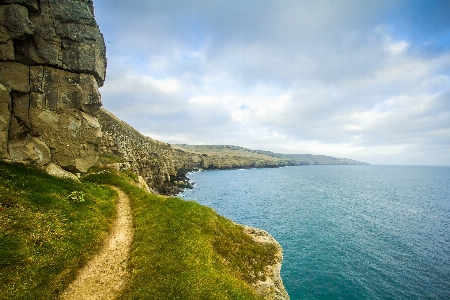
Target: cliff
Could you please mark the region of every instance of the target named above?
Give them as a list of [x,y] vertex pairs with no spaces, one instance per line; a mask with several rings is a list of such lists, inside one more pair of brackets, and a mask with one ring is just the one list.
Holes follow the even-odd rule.
[[256,292],[263,297],[263,299],[270,300],[289,300],[290,298],[283,284],[280,274],[283,259],[282,248],[276,240],[267,232],[263,230],[243,225],[243,232],[250,236],[252,240],[258,243],[274,245],[277,249],[273,263],[266,265],[263,272],[266,280],[258,280],[252,285]]
[[262,153],[258,153],[254,151],[241,147],[228,145],[196,145],[176,144],[172,146],[176,149],[187,152],[198,157],[198,168],[205,169],[228,169],[251,168],[267,168],[280,167],[294,165],[290,160],[267,155]]
[[[145,181],[151,190],[166,194],[176,193],[187,185],[186,173],[197,168],[214,168],[219,164],[206,155],[175,149],[168,144],[145,137],[128,125],[103,109],[98,87],[103,85],[106,72],[106,54],[104,40],[95,20],[92,0],[0,0],[0,160],[36,166],[51,174],[76,179],[75,173],[79,176],[95,165],[132,171]],[[253,288],[263,299],[286,299],[287,293],[281,298],[275,295],[280,288],[279,271],[281,247],[274,266],[267,266],[266,275],[269,281],[259,283]],[[239,162],[229,167],[239,167]]]
[[274,153],[269,151],[257,150],[253,150],[242,147],[229,145],[195,145],[177,144],[172,147],[201,156],[201,163],[199,167],[206,169],[225,169],[248,168],[261,168],[306,165],[366,165],[367,163],[357,161],[345,158],[338,158],[330,156],[306,154],[288,154]]
[[201,158],[197,155],[192,155],[187,152],[173,149],[169,144],[154,140],[141,134],[128,124],[120,120],[108,111],[101,109],[98,113],[98,119],[102,129],[102,136],[99,143],[99,147],[100,157],[99,164],[109,167],[113,167],[120,170],[130,170],[143,178],[147,184],[152,190],[162,194],[174,194],[179,192],[182,188],[186,187],[187,182],[186,173],[197,168],[201,163]]
[[98,139],[101,135],[100,125],[94,115],[101,106],[101,98],[97,87],[103,85],[106,68],[106,55],[104,41],[95,20],[92,0],[79,1],[35,0],[0,0],[0,155],[3,160],[37,165],[52,173],[57,172],[72,176],[61,169],[76,173],[86,172],[96,161],[98,156],[97,147]]

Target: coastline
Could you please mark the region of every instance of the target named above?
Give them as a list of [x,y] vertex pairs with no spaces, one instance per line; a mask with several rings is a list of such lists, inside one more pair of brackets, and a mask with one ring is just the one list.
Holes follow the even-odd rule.
[[281,270],[283,257],[282,248],[278,241],[266,231],[264,230],[246,225],[239,225],[243,227],[243,231],[252,238],[254,242],[260,243],[271,244],[275,245],[278,250],[276,254],[275,263],[271,265],[266,266],[265,271],[266,280],[264,281],[258,280],[253,286],[258,295],[262,296],[264,299],[285,300],[290,300],[289,295],[283,283],[280,272]]
[[[264,244],[271,244],[275,246],[277,250],[274,263],[267,266],[266,264],[264,273],[265,281],[259,280],[251,286],[257,294],[266,300],[290,300],[290,297],[283,283],[281,272],[283,257],[283,249],[279,242],[269,233],[265,230],[247,225],[237,223],[230,219],[235,225],[242,227],[243,232],[249,236],[254,242]],[[186,174],[189,183],[192,187],[195,183],[190,181],[189,174],[204,171],[211,171],[201,169],[199,170],[191,171]],[[178,193],[177,197],[185,200],[187,199],[181,198]]]

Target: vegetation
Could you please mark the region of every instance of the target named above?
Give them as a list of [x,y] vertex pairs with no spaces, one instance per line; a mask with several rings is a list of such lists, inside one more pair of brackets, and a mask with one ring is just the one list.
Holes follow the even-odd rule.
[[248,285],[264,277],[262,273],[264,266],[273,262],[277,250],[275,246],[256,243],[242,231],[242,227],[219,215],[211,209],[194,202],[172,197],[151,195],[136,187],[134,174],[108,171],[87,176],[81,183],[55,178],[34,169],[0,162],[0,279],[1,299],[55,299],[75,277],[77,270],[83,266],[101,246],[110,228],[115,215],[114,201],[116,193],[104,185],[115,185],[128,194],[132,202],[135,230],[130,260],[130,279],[120,298],[125,299],[259,299]]
[[85,264],[102,245],[115,216],[115,192],[108,188],[90,183],[82,183],[55,178],[35,169],[0,162],[0,299],[54,299],[74,279],[79,268]]
[[256,167],[260,166],[264,167],[273,166],[300,165],[363,165],[367,163],[356,161],[351,159],[331,157],[332,156],[305,154],[287,154],[275,153],[270,151],[256,150],[252,150],[238,146],[224,145],[194,145],[178,144],[172,146],[175,148],[212,157],[216,160],[230,160],[232,157],[238,164],[242,164],[244,165],[249,162],[256,162]]
[[265,265],[273,262],[277,248],[273,245],[264,245],[253,242],[250,237],[242,232],[242,227],[219,215],[213,210],[192,201],[186,201],[173,197],[151,195],[134,186],[133,180],[124,176],[119,176],[113,171],[95,175],[90,175],[85,179],[100,184],[112,184],[122,189],[131,198],[134,216],[135,232],[131,258],[131,278],[120,299],[259,299],[247,285],[263,277],[259,275]]
[[294,165],[294,162],[290,161],[290,160],[255,152],[245,148],[235,146],[219,145],[194,145],[178,144],[176,145],[172,145],[173,148],[182,150],[187,152],[201,155],[203,162],[202,168],[207,169],[226,169],[249,168],[272,167],[280,167],[290,165]]

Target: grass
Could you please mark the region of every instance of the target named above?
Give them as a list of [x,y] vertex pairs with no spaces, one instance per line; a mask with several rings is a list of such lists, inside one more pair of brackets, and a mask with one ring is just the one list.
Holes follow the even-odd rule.
[[242,227],[219,215],[213,210],[194,202],[172,197],[151,195],[136,187],[134,174],[111,171],[89,175],[81,183],[55,178],[34,169],[0,162],[0,299],[57,299],[59,295],[75,277],[78,270],[99,250],[114,219],[116,193],[104,185],[115,185],[129,195],[132,203],[135,231],[130,260],[130,278],[119,299],[261,299],[250,289],[250,284],[264,277],[261,273],[265,265],[273,262],[277,250],[275,246],[256,243],[242,231]]
[[284,159],[263,154],[242,147],[222,145],[192,145],[178,144],[176,145],[172,145],[173,148],[202,155],[203,166],[201,167],[208,169],[231,169],[244,168],[267,167],[279,167],[293,164],[290,160]]
[[115,192],[108,188],[90,183],[82,183],[55,178],[35,169],[0,162],[0,299],[56,299],[58,295],[74,278],[78,269],[86,263],[101,247],[115,216]]
[[280,158],[278,158],[250,151],[250,150],[245,148],[233,146],[219,145],[171,145],[175,148],[193,152],[199,154],[207,154],[212,156],[225,157],[231,157],[242,160],[247,159],[275,162],[280,161]]
[[173,197],[157,196],[146,193],[133,185],[131,179],[110,172],[90,176],[86,179],[101,184],[111,184],[117,186],[129,195],[132,201],[135,226],[135,233],[131,257],[131,279],[119,299],[260,299],[248,286],[264,276],[258,275],[265,265],[273,262],[277,248],[273,245],[264,245],[253,242],[250,237],[243,233],[242,227],[219,215],[213,210],[192,201],[186,201]]

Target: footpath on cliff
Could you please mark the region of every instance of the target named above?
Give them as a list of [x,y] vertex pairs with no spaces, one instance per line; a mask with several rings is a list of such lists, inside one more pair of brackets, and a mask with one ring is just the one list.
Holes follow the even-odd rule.
[[61,299],[67,300],[84,299],[114,299],[125,285],[127,277],[127,266],[131,245],[133,238],[133,220],[129,197],[120,189],[112,187],[118,193],[117,208],[117,217],[112,229],[103,247],[100,251],[79,273],[75,279],[61,296]]
[[[172,148],[169,144],[150,139],[101,109],[102,103],[98,88],[103,85],[106,74],[106,52],[105,41],[95,20],[93,0],[73,1],[49,0],[0,0],[0,166],[9,173],[0,175],[0,196],[1,226],[8,227],[8,232],[0,229],[0,275],[9,274],[7,278],[0,276],[0,299],[51,299],[60,295],[77,271],[97,250],[102,249],[80,272],[77,278],[63,293],[62,299],[111,299],[122,293],[132,299],[262,299],[289,299],[283,288],[280,298],[276,295],[278,273],[281,266],[281,249],[274,243],[257,243],[241,227],[198,203],[147,193],[174,194],[186,186],[186,173],[207,166],[215,169],[217,159]],[[117,208],[118,216],[109,237],[101,248],[103,238],[113,214],[110,190],[101,188],[98,184],[115,185],[120,188]],[[51,175],[72,180],[61,180],[39,173],[37,168]],[[134,213],[133,221],[128,197],[132,200]],[[126,269],[131,254],[133,265]],[[16,164],[28,166],[20,171]],[[135,182],[147,187],[144,192]],[[91,174],[93,168],[104,171]],[[12,296],[3,298],[7,291]],[[133,241],[133,254],[129,250]]]

